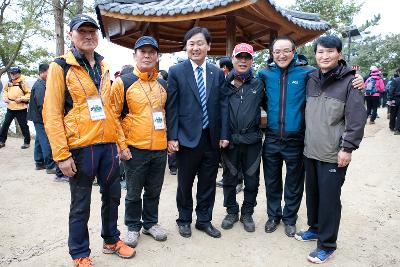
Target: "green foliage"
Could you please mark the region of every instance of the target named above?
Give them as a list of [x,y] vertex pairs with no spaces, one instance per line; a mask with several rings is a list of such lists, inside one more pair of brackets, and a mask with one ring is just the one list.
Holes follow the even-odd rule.
[[36,73],[37,66],[33,66],[31,63],[43,61],[51,55],[43,48],[33,45],[33,39],[40,40],[40,38],[47,39],[52,35],[49,30],[49,23],[42,17],[49,11],[47,6],[44,1],[26,0],[15,1],[5,0],[0,0],[0,7],[2,14],[0,17],[0,77],[12,65],[17,64],[24,68],[29,74],[33,71]]
[[354,16],[358,13],[361,9],[362,4],[356,4],[350,1],[336,0],[296,0],[295,6],[291,8],[306,12],[319,13],[322,19],[326,21],[331,25],[332,29],[336,31],[340,31],[347,26],[352,25]]
[[383,36],[373,36],[364,38],[361,43],[355,45],[354,50],[354,60],[352,60],[353,63],[360,66],[363,74],[368,75],[370,66],[378,66],[382,71],[388,73],[393,74],[395,70],[400,64],[400,34],[393,35]]

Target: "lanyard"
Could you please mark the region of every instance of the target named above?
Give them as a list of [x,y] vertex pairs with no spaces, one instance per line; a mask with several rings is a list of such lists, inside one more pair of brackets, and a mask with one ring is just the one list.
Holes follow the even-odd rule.
[[[73,68],[71,68],[71,69],[81,86],[86,97],[87,99],[88,97],[88,95],[86,91],[84,86],[83,85],[81,81],[77,75]],[[100,85],[98,93],[100,97],[101,99],[102,97],[102,87],[103,81],[102,83],[102,79],[101,77],[100,84]],[[89,76],[91,75],[88,72]]]
[[[152,103],[142,84],[140,79],[139,78],[139,83],[148,100],[149,103],[152,110],[152,111],[154,110],[153,107]],[[162,90],[161,86],[157,83],[158,87],[159,87],[160,97],[160,107],[162,110]],[[149,82],[150,92],[152,88]]]

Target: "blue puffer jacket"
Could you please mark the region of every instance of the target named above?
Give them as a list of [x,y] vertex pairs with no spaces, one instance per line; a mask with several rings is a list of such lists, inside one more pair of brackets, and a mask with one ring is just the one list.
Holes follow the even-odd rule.
[[306,87],[307,75],[316,68],[309,66],[306,56],[296,54],[287,69],[282,69],[270,59],[267,67],[259,71],[258,76],[264,83],[266,88],[267,114],[268,121],[267,128],[267,136],[277,137],[283,139],[295,137],[303,138],[304,134],[304,114],[306,95]]

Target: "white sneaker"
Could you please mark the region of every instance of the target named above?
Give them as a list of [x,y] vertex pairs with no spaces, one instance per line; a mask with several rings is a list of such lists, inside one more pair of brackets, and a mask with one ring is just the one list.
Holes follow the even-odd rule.
[[143,234],[150,235],[157,241],[163,241],[167,240],[167,235],[165,230],[161,228],[158,224],[157,224],[148,229],[149,230],[143,229],[142,232]]
[[124,239],[125,244],[133,248],[137,246],[139,235],[140,237],[140,232],[134,231],[129,231],[128,229],[126,236],[125,241]]

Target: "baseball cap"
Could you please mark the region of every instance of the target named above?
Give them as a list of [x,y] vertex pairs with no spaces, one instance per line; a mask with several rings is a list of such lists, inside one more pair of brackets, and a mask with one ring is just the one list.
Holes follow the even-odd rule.
[[96,21],[91,17],[87,15],[83,14],[78,14],[71,20],[69,25],[70,27],[70,31],[76,30],[81,26],[86,23],[91,25],[98,29],[100,29]]
[[159,51],[159,47],[157,42],[153,37],[149,36],[141,36],[135,43],[134,50],[135,50],[145,45],[149,45],[151,46],[158,51]]
[[10,66],[9,73],[21,73],[21,71],[20,67],[16,66],[12,66],[11,68]]
[[249,44],[245,43],[241,43],[236,45],[233,51],[233,56],[235,56],[241,53],[247,53],[251,55],[252,57],[254,56],[254,52],[253,47]]

